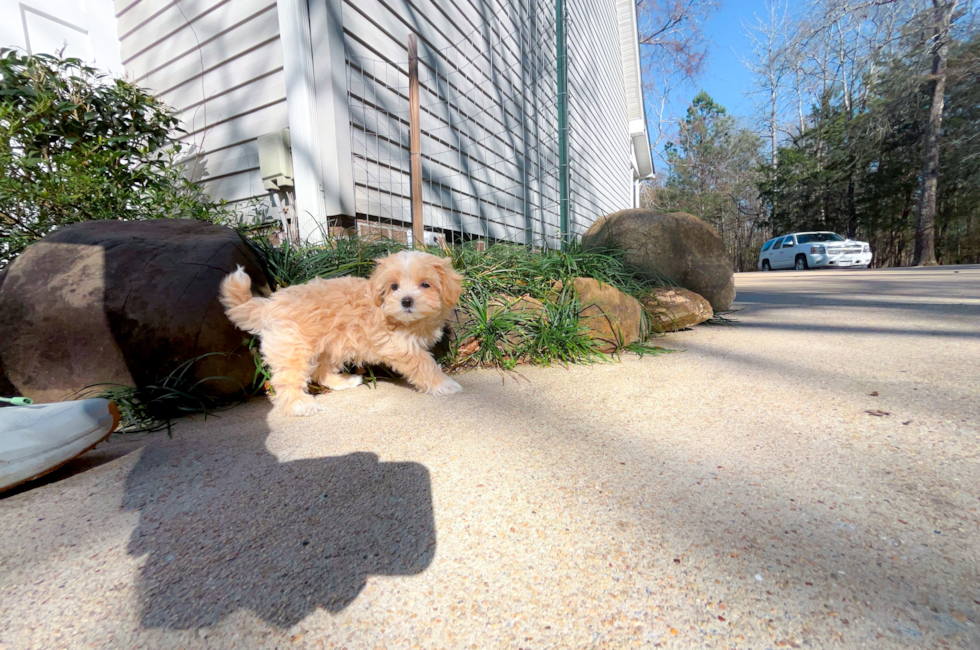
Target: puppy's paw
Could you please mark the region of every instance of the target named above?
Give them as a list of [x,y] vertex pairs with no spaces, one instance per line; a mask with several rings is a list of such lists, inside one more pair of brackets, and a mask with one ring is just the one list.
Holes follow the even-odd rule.
[[446,377],[443,382],[431,388],[428,393],[435,396],[442,396],[460,393],[463,391],[463,387],[453,379]]
[[329,387],[333,390],[337,391],[355,388],[363,384],[363,378],[359,375],[341,375],[338,380],[333,382]]
[[298,400],[285,409],[286,413],[294,417],[308,417],[320,412],[323,406],[317,402],[314,398],[310,397],[308,399]]

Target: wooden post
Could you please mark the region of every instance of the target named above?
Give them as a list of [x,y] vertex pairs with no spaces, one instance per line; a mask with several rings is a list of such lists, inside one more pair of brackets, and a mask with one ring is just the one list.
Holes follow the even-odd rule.
[[411,195],[411,212],[414,246],[424,246],[421,149],[420,108],[417,44],[415,34],[409,34],[408,39],[409,70],[410,136],[410,173]]

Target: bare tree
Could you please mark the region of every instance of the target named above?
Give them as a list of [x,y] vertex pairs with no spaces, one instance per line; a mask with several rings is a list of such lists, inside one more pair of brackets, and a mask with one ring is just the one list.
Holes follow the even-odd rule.
[[787,85],[799,66],[798,52],[793,46],[793,27],[787,15],[787,5],[781,0],[775,0],[767,4],[765,18],[755,17],[755,24],[744,25],[751,43],[753,59],[742,62],[754,76],[754,94],[760,96],[763,127],[768,140],[772,168],[776,167],[779,134],[786,131],[782,115]]
[[669,113],[670,94],[680,86],[697,78],[703,70],[706,58],[708,45],[703,29],[706,20],[717,7],[717,0],[636,0],[637,15],[642,64],[645,70],[645,93],[647,105],[653,109],[651,117],[655,119],[654,153],[663,160],[660,144],[668,138],[678,119]]
[[932,87],[930,108],[923,155],[922,184],[919,216],[915,242],[913,265],[936,265],[935,244],[935,224],[940,153],[940,142],[947,75],[947,64],[952,22],[958,0],[932,0],[933,9],[932,32],[930,42],[931,60],[931,73],[928,79]]

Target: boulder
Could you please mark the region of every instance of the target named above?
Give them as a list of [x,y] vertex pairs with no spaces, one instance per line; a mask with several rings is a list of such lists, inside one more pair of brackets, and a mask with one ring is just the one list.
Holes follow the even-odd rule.
[[624,250],[629,263],[652,277],[665,277],[707,299],[715,312],[730,310],[735,294],[732,260],[717,232],[709,225],[692,215],[684,213],[661,213],[649,210],[633,209],[611,214],[598,219],[589,229],[582,239],[585,246],[610,246]]
[[0,290],[0,367],[16,391],[39,402],[57,401],[95,384],[111,383],[135,386],[151,385],[186,361],[214,352],[231,354],[209,356],[194,363],[188,375],[198,380],[215,377],[201,386],[214,397],[238,395],[251,384],[255,368],[253,358],[242,345],[247,336],[228,321],[217,298],[219,282],[241,264],[252,278],[255,289],[268,294],[268,285],[256,255],[234,230],[197,221],[168,219],[151,221],[89,221],[62,228],[26,249],[9,267]]
[[[0,357],[0,396],[7,397],[21,396],[15,387],[6,376],[3,365],[2,357]],[[3,283],[7,272],[7,268],[0,270],[0,290],[2,290]],[[0,409],[8,405],[4,402],[0,402]]]
[[[574,278],[572,287],[579,301],[581,322],[591,333],[594,338],[602,342],[600,349],[606,353],[638,341],[643,335],[643,308],[637,300],[614,287],[591,278]],[[562,282],[557,282],[554,289],[557,294],[563,290]]]
[[676,331],[696,325],[706,321],[713,317],[713,310],[707,300],[694,292],[682,288],[672,287],[655,288],[639,299],[649,319],[653,330],[659,332],[669,332]]

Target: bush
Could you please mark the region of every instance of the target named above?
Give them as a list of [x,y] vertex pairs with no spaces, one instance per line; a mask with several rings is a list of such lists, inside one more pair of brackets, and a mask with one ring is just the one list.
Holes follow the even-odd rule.
[[[456,337],[443,363],[450,369],[460,370],[478,367],[511,370],[521,363],[540,365],[583,363],[610,360],[579,319],[580,305],[568,291],[555,295],[553,288],[557,280],[568,286],[574,277],[590,277],[611,285],[636,298],[665,282],[651,279],[629,266],[621,249],[583,248],[580,242],[572,242],[566,251],[553,250],[537,251],[522,245],[499,243],[481,247],[470,241],[460,245],[426,249],[431,253],[452,258],[455,269],[464,275],[464,290],[458,308],[467,315],[454,333]],[[404,244],[389,239],[329,238],[324,245],[295,247],[286,242],[275,245],[259,235],[248,238],[276,288],[302,283],[317,277],[328,278],[350,275],[366,278],[374,268],[374,260],[407,248]],[[537,312],[515,313],[506,309],[493,309],[491,305],[518,299],[526,295],[543,303],[543,309]],[[655,354],[663,350],[644,339],[621,349],[642,354]]]
[[[634,297],[642,296],[652,288],[666,285],[668,281],[651,279],[627,263],[624,252],[618,249],[593,247],[586,249],[577,241],[570,243],[567,251],[552,250],[536,251],[525,245],[499,243],[480,248],[473,242],[442,248],[428,248],[427,252],[452,258],[454,268],[465,275],[465,295],[475,295],[487,299],[497,295],[521,296],[528,295],[539,300],[548,300],[556,280],[567,284],[573,277],[589,277],[611,285]],[[363,239],[356,236],[339,238],[329,237],[324,245],[293,247],[286,240],[277,245],[262,236],[245,235],[278,288],[306,282],[316,277],[329,278],[350,275],[366,278],[374,268],[374,260],[410,248],[404,244],[390,239]]]
[[0,269],[30,244],[62,225],[92,219],[145,219],[175,217],[222,221],[233,213],[224,203],[211,199],[183,174],[183,167],[176,162],[183,148],[177,137],[179,120],[174,111],[139,87],[124,80],[114,80],[76,59],[39,54],[31,56],[9,49],[0,49],[0,204]]

